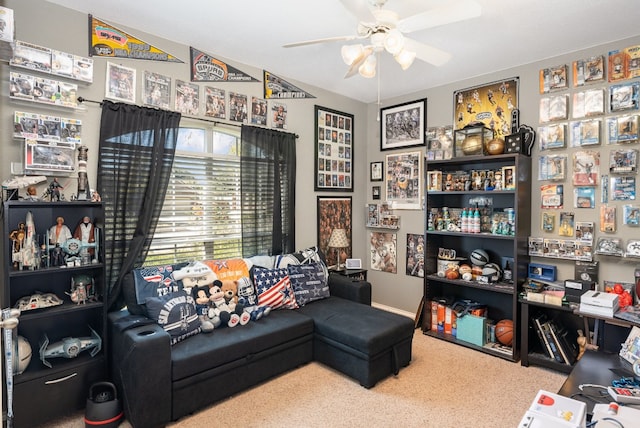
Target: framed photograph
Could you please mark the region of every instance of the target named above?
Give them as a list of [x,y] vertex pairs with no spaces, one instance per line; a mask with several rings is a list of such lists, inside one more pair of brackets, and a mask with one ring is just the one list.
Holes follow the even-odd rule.
[[143,76],[143,103],[146,105],[163,109],[170,109],[171,84],[171,78],[167,76],[145,70]]
[[377,200],[381,199],[381,186],[373,186],[372,189],[372,199]]
[[426,114],[427,98],[420,100],[406,103],[384,108],[381,109],[381,118],[380,122],[381,130],[381,150],[387,150],[425,145],[426,119]]
[[371,162],[370,165],[370,180],[373,181],[383,181],[383,162]]
[[407,233],[406,263],[406,275],[419,277],[423,278],[425,269],[424,266],[424,250],[425,246],[424,235],[420,234],[413,234]]
[[513,166],[506,166],[502,168],[502,188],[505,190],[516,190],[516,169],[515,165]]
[[135,104],[136,100],[136,69],[123,66],[115,63],[107,62],[106,80],[105,97],[113,100],[131,103]]
[[387,200],[391,205],[392,209],[421,209],[422,195],[422,153],[418,151],[389,155],[386,156],[386,192]]
[[[329,268],[345,262],[347,258],[351,258],[352,252],[352,197],[331,197],[317,196],[317,240],[320,250],[326,255],[326,263]],[[346,247],[329,247],[331,237],[334,230],[343,229],[346,236]]]
[[427,171],[427,178],[428,181],[427,186],[427,191],[442,191],[442,171]]
[[315,105],[315,167],[314,190],[319,191],[353,192],[353,161],[354,157],[353,148],[354,138],[353,134],[354,124],[354,115]]
[[461,90],[454,91],[454,113],[453,122],[455,131],[473,123],[480,122],[486,127],[494,130],[494,138],[502,138],[516,132],[511,126],[511,113],[518,108],[518,96],[519,78],[515,77]]
[[397,233],[381,232],[370,232],[370,265],[372,270],[397,274]]

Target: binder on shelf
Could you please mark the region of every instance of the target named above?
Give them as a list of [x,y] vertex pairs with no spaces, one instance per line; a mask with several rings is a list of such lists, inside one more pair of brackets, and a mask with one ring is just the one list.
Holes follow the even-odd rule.
[[546,316],[543,314],[537,317],[533,317],[534,327],[538,335],[540,342],[545,353],[549,358],[554,358],[552,350],[544,333],[542,326],[543,323],[546,322]]

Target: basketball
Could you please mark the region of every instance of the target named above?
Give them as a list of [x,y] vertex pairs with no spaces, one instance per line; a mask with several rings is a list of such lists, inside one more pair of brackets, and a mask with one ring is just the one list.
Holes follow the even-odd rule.
[[466,273],[471,273],[472,267],[467,264],[461,264],[459,267],[459,272],[462,276],[463,275]]
[[489,262],[489,257],[487,253],[487,252],[482,249],[474,249],[469,256],[469,259],[472,264],[478,266],[482,266]]
[[491,155],[493,155],[502,154],[504,150],[505,145],[505,141],[502,139],[498,138],[490,140],[486,144],[486,151]]
[[503,319],[498,322],[495,327],[495,336],[498,341],[502,344],[506,346],[511,346],[513,339],[513,321],[508,319]]
[[482,154],[483,147],[481,137],[478,135],[473,135],[465,138],[463,142],[461,147],[464,154],[467,155],[478,154]]
[[492,276],[497,276],[498,279],[500,279],[502,275],[502,271],[500,267],[497,264],[493,263],[487,263],[483,266],[482,270],[482,274],[494,277]]
[[28,366],[31,360],[32,354],[32,349],[29,343],[23,336],[18,336],[14,344],[14,351],[13,370],[15,375],[20,374],[24,372]]

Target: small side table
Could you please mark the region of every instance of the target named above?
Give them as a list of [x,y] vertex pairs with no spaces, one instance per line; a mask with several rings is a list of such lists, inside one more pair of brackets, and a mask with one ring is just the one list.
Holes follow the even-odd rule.
[[353,269],[339,270],[329,269],[329,272],[334,273],[336,273],[357,280],[367,281],[367,270],[365,269]]

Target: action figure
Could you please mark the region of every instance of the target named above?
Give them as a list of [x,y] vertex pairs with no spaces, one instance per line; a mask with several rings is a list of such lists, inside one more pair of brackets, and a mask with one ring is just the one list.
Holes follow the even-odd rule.
[[60,189],[64,189],[65,188],[61,185],[60,185],[57,179],[58,178],[54,178],[52,182],[49,185],[49,190],[50,200],[51,202],[56,201],[60,201],[61,199]]
[[50,244],[58,244],[63,245],[67,240],[73,238],[70,230],[64,223],[64,218],[59,216],[56,220],[56,225],[52,226],[49,230],[49,240]]

